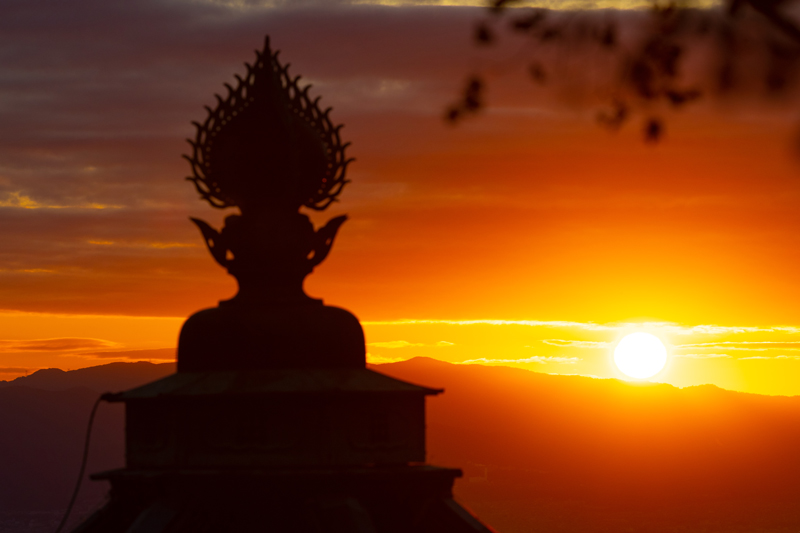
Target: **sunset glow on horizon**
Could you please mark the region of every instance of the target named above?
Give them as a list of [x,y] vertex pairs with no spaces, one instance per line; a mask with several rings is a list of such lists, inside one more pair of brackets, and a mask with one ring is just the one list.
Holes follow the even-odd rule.
[[[420,320],[362,321],[367,339],[368,363],[377,364],[402,361],[417,357],[428,357],[451,363],[517,367],[537,372],[611,378],[621,377],[612,356],[617,340],[628,334],[644,330],[668,341],[671,346],[671,364],[650,381],[669,383],[679,387],[713,384],[726,389],[761,394],[796,395],[800,393],[794,369],[800,356],[795,354],[800,346],[800,328],[783,326],[765,327],[701,325],[649,322],[594,323],[586,322],[518,320]],[[42,368],[73,369],[115,362],[149,361],[155,364],[174,361],[176,338],[184,317],[136,317],[76,315],[0,312],[0,321],[14,333],[0,343],[0,351],[5,362],[1,379],[11,379]]]
[[669,345],[669,364],[651,380],[684,387],[706,384],[757,394],[800,395],[800,277],[800,161],[792,149],[797,120],[780,108],[701,101],[693,108],[665,114],[667,136],[657,145],[644,143],[635,126],[611,133],[596,125],[597,102],[555,95],[514,74],[493,77],[487,112],[452,128],[441,120],[444,110],[474,66],[488,64],[468,43],[478,9],[398,5],[337,5],[326,9],[244,8],[235,1],[137,5],[137,23],[120,6],[98,5],[93,13],[104,29],[63,7],[64,33],[52,32],[33,10],[29,27],[15,29],[19,45],[4,60],[3,90],[10,102],[0,110],[0,217],[4,228],[0,266],[0,381],[46,367],[72,369],[118,361],[173,362],[178,332],[187,315],[235,295],[235,281],[213,262],[189,216],[198,216],[217,226],[233,211],[211,210],[184,179],[190,169],[180,157],[203,109],[261,45],[265,33],[332,112],[355,159],[340,201],[323,213],[308,213],[318,227],[334,216],[348,214],[328,259],[306,281],[307,294],[351,311],[363,321],[371,364],[427,357],[452,363],[513,366],[539,372],[621,378],[611,355],[618,339],[641,330]]

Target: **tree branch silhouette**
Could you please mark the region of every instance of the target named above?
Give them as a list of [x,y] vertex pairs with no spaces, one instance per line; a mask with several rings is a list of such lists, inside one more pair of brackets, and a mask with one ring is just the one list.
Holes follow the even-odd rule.
[[[531,81],[538,85],[568,85],[590,87],[595,83],[580,68],[567,72],[561,61],[551,59],[553,54],[583,57],[583,63],[608,65],[601,97],[605,108],[597,114],[598,124],[616,130],[634,117],[640,117],[643,136],[648,141],[659,141],[665,130],[663,115],[700,99],[747,95],[759,99],[775,99],[788,95],[795,86],[800,65],[800,26],[789,14],[800,9],[800,0],[725,0],[725,4],[705,8],[698,4],[654,1],[649,10],[608,10],[560,11],[523,7],[521,0],[489,0],[484,17],[476,22],[473,40],[476,47],[501,55],[498,45],[502,40],[521,39],[522,44],[531,48],[524,55],[524,66]],[[469,75],[463,90],[455,102],[446,109],[445,120],[456,123],[490,106],[487,97],[488,75],[476,72]]]

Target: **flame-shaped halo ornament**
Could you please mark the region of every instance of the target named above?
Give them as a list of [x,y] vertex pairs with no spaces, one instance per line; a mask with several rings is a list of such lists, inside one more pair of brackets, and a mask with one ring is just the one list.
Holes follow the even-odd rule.
[[226,84],[228,95],[225,99],[216,94],[217,106],[213,109],[206,107],[209,115],[202,124],[193,122],[197,130],[195,140],[188,140],[192,147],[192,156],[183,156],[190,162],[193,174],[187,179],[193,182],[201,197],[217,208],[237,206],[244,212],[252,207],[297,208],[304,206],[314,210],[323,210],[335,201],[347,182],[344,175],[351,160],[344,153],[349,143],[342,144],[339,133],[342,125],[335,126],[329,118],[330,108],[323,110],[319,107],[319,97],[313,100],[308,96],[311,85],[299,86],[300,76],[292,78],[289,73],[289,64],[282,66],[278,59],[279,51],[272,53],[267,36],[263,51],[257,51],[255,64],[244,63],[248,71],[244,78],[236,75],[237,87]]

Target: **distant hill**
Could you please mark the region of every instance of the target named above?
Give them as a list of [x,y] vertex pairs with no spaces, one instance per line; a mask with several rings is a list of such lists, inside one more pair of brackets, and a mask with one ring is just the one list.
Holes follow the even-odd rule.
[[[34,531],[31,519],[44,531],[52,531],[60,518],[58,513],[66,507],[77,477],[90,409],[101,392],[129,389],[175,372],[175,364],[140,363],[116,363],[66,372],[58,369],[40,370],[31,375],[0,383],[0,531]],[[120,467],[124,464],[124,433],[123,406],[104,404],[98,410],[88,464],[88,473]],[[88,511],[102,501],[108,489],[105,483],[85,482],[76,509],[78,515]],[[53,512],[43,517],[29,513]]]
[[457,495],[502,533],[535,531],[797,531],[800,525],[800,397],[771,397],[727,391],[710,385],[680,389],[666,384],[637,384],[617,380],[543,374],[515,368],[449,364],[424,357],[403,362],[373,366],[376,371],[424,385],[445,388],[445,393],[428,401],[428,450],[431,463],[463,467],[466,478],[457,484]]
[[10,386],[26,386],[39,389],[55,391],[62,391],[77,387],[85,387],[99,393],[122,391],[160,378],[175,372],[176,364],[170,363],[154,364],[142,361],[134,363],[119,362],[69,371],[53,368],[39,370],[30,375],[17,378],[10,381],[0,381],[0,388]]
[[[461,467],[466,475],[457,483],[455,496],[500,533],[641,531],[650,533],[716,531],[795,532],[800,526],[800,397],[770,397],[732,392],[709,386],[680,389],[664,384],[639,384],[577,376],[558,376],[505,367],[451,364],[419,357],[405,362],[371,366],[377,371],[414,383],[444,388],[446,393],[428,400],[428,460],[437,465]],[[2,527],[4,514],[31,511],[57,512],[66,505],[77,473],[89,409],[100,392],[128,389],[174,372],[174,364],[115,363],[76,371],[45,370],[0,385],[0,531],[13,531]],[[90,456],[89,473],[123,465],[123,411],[120,405],[103,405],[99,409]],[[100,503],[107,489],[104,483],[85,483],[78,509],[81,513]]]

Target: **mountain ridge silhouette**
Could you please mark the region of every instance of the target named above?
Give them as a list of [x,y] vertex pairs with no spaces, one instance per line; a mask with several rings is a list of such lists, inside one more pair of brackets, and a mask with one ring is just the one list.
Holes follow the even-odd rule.
[[642,384],[609,379],[547,374],[502,366],[459,365],[416,359],[373,367],[396,378],[444,388],[446,393],[428,400],[428,449],[431,462],[464,467],[465,479],[456,486],[456,495],[492,526],[504,532],[540,530],[589,531],[689,531],[700,523],[718,525],[696,531],[795,531],[800,523],[800,396],[767,396],[730,391],[714,386],[678,388],[668,384]]
[[[426,358],[369,366],[374,370],[412,383],[445,389],[445,393],[427,400],[428,462],[462,468],[465,476],[456,483],[456,497],[501,533],[520,533],[535,530],[590,531],[794,531],[800,522],[800,398],[749,394],[708,386],[678,388],[664,383],[639,384],[610,379],[548,374],[510,367],[452,364]],[[134,387],[174,372],[174,364],[111,363],[67,372],[52,368],[0,384],[0,513],[56,511],[65,507],[78,470],[85,429],[91,405],[102,392]],[[98,409],[87,473],[123,466],[124,423],[121,405],[103,405]],[[108,487],[103,483],[87,482],[81,492],[78,509],[87,512],[101,501]],[[691,529],[701,523],[706,529]]]
[[21,376],[15,379],[7,381],[0,381],[0,388],[11,386],[25,386],[45,390],[67,390],[74,387],[85,387],[96,392],[116,392],[138,386],[152,380],[159,379],[175,371],[175,363],[162,363],[156,364],[145,361],[137,362],[117,362],[67,371],[56,368],[40,369],[26,376]]

